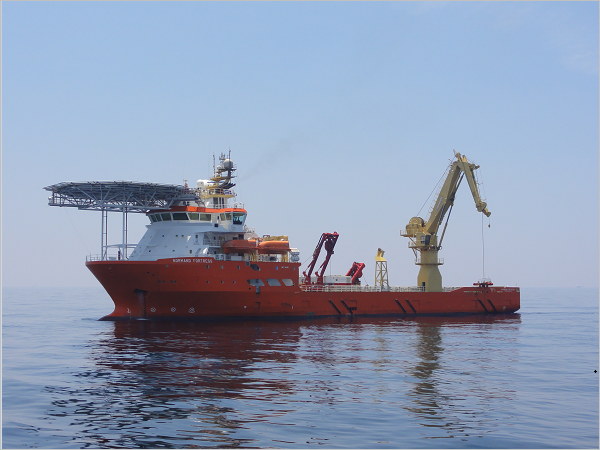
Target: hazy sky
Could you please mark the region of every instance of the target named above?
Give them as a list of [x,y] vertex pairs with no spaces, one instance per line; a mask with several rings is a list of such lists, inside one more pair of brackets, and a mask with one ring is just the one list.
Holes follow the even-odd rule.
[[[48,206],[45,186],[65,181],[126,180],[181,184],[210,176],[213,155],[230,149],[239,174],[237,192],[249,212],[247,223],[260,234],[289,234],[291,245],[300,249],[302,262],[308,260],[322,232],[340,232],[331,272],[345,274],[354,261],[367,263],[363,281],[373,285],[376,248],[384,248],[392,285],[415,285],[418,270],[406,239],[398,234],[423,205],[456,150],[479,164],[491,218],[484,221],[485,275],[499,285],[540,286],[598,286],[599,226],[599,2],[399,2],[264,2],[2,2],[2,283],[6,286],[99,286],[84,264],[86,255],[100,253],[100,213]],[[459,190],[440,256],[446,260],[441,270],[444,286],[468,285],[482,277],[482,221],[465,183]],[[140,239],[149,220],[141,214],[130,217],[130,243]],[[120,242],[120,217],[114,214],[109,232],[109,243]]]

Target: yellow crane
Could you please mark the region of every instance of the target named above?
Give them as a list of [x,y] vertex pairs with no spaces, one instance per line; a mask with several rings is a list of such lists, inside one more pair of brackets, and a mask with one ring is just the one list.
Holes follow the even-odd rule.
[[478,211],[489,217],[491,213],[487,210],[487,205],[480,197],[474,173],[480,166],[468,162],[466,157],[455,151],[454,152],[456,160],[448,167],[446,178],[430,211],[429,219],[425,221],[420,217],[411,218],[405,230],[401,231],[401,235],[410,239],[409,247],[413,249],[415,256],[415,264],[420,266],[417,282],[418,286],[424,287],[426,292],[442,292],[442,280],[438,265],[443,264],[443,259],[437,258],[446,229],[447,220],[438,243],[438,230],[446,214],[450,215],[456,193],[462,179],[466,177],[468,183]]

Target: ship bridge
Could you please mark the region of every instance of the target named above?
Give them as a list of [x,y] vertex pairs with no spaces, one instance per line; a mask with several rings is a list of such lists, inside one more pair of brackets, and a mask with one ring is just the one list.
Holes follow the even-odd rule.
[[[185,205],[200,201],[195,190],[190,189],[186,186],[154,183],[125,181],[92,181],[90,182],[63,182],[42,188],[51,191],[51,195],[48,200],[50,206],[67,207],[75,207],[81,210],[101,211],[101,259],[107,259],[107,252],[109,247],[118,247],[123,258],[127,259],[127,247],[135,247],[127,245],[127,213],[146,213],[156,210],[165,210],[176,204]],[[107,241],[107,212],[121,212],[123,216],[123,239],[121,244],[108,246]]]

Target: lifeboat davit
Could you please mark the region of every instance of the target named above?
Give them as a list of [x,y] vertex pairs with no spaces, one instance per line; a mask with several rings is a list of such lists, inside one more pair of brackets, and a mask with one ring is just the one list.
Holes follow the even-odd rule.
[[223,243],[223,250],[225,254],[236,253],[250,253],[257,250],[257,244],[256,240],[230,240]]
[[261,242],[258,246],[258,254],[284,254],[290,251],[289,241],[278,241],[272,240],[274,241],[265,241]]

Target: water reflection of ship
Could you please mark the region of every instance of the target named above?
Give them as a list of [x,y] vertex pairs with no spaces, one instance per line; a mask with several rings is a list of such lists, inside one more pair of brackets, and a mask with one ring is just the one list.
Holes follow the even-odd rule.
[[[510,367],[516,359],[514,355],[515,347],[493,349],[476,341],[462,356],[462,349],[451,342],[443,343],[450,340],[448,330],[462,334],[460,342],[464,347],[464,336],[470,332],[483,335],[473,339],[489,337],[492,342],[498,336],[490,336],[499,327],[511,329],[510,335],[514,335],[521,322],[519,314],[497,318],[489,316],[449,319],[445,318],[430,318],[420,321],[417,328],[418,340],[416,347],[418,354],[418,360],[410,372],[416,380],[407,394],[411,402],[404,407],[419,419],[422,426],[440,429],[441,434],[429,438],[454,438],[480,435],[482,431],[489,432],[491,424],[485,419],[485,415],[492,400],[503,399],[509,401],[514,400],[515,392],[511,387],[509,377],[514,370]],[[506,374],[505,383],[495,384],[489,383],[486,378],[486,370],[503,370]],[[493,367],[494,362],[502,361],[502,367]],[[468,354],[469,360],[460,360]],[[490,352],[495,356],[490,359]]]
[[182,390],[181,395],[197,394],[201,397],[235,397],[256,389],[267,389],[282,392],[290,389],[284,379],[276,382],[253,377],[256,364],[264,360],[284,364],[291,363],[296,359],[295,350],[301,334],[299,327],[292,324],[260,323],[256,324],[247,323],[227,324],[167,323],[144,321],[132,322],[116,322],[114,328],[114,339],[109,339],[105,348],[110,354],[96,360],[96,365],[117,370],[125,369],[146,380],[143,384],[148,384],[148,376],[159,382],[167,381],[170,386],[176,386]]
[[[437,426],[444,430],[471,429],[477,426],[456,413],[455,408],[464,392],[451,392],[443,386],[452,374],[444,373],[445,362],[457,349],[448,348],[447,330],[480,330],[519,326],[519,314],[510,316],[424,317],[392,321],[388,318],[320,319],[288,323],[276,322],[208,323],[137,321],[113,322],[110,330],[91,343],[90,357],[94,368],[78,374],[83,384],[51,389],[58,397],[49,416],[68,417],[78,441],[91,442],[90,446],[159,447],[200,446],[204,445],[249,446],[259,444],[251,422],[280,423],[289,412],[319,404],[335,408],[342,403],[372,401],[373,385],[380,391],[397,389],[403,392],[392,392],[404,405],[398,403],[428,427]],[[386,372],[384,378],[360,379],[348,378],[348,365]],[[492,389],[482,380],[469,388],[485,389],[492,395],[512,395]],[[406,344],[400,354],[394,347],[406,339]],[[396,362],[403,357],[407,363],[404,367]],[[321,439],[316,428],[314,439]]]
[[[390,323],[389,319],[358,318],[335,321],[324,319],[291,323],[229,323],[201,325],[192,323],[124,322],[115,323],[114,340],[105,347],[115,357],[97,359],[97,365],[109,368],[133,370],[142,378],[139,383],[148,385],[148,376],[160,383],[157,378],[166,377],[173,392],[160,391],[160,395],[175,398],[179,395],[203,398],[257,398],[274,397],[284,398],[286,394],[294,394],[299,388],[294,381],[279,377],[265,378],[260,363],[279,364],[310,363],[316,372],[329,374],[315,381],[322,390],[322,400],[329,403],[337,401],[330,393],[340,388],[327,379],[338,372],[340,363],[361,362],[351,352],[364,350],[363,326],[374,327],[379,330],[391,327],[410,327],[415,333],[416,363],[407,371],[416,381],[406,394],[410,400],[407,409],[426,421],[425,426],[470,427],[455,416],[462,400],[475,398],[475,403],[484,403],[499,396],[512,397],[513,392],[500,386],[493,386],[478,377],[490,362],[488,344],[477,349],[477,342],[467,349],[469,355],[477,354],[478,359],[467,362],[474,367],[462,367],[458,372],[455,365],[464,350],[442,341],[451,339],[452,333],[479,335],[478,339],[492,333],[500,327],[513,329],[509,335],[518,329],[520,318],[519,314],[495,316],[436,317],[417,317]],[[376,371],[390,360],[390,350],[384,339],[376,338],[380,357],[370,361]],[[349,328],[355,336],[345,342],[342,350],[332,322],[356,325]],[[514,347],[495,349],[494,360],[503,360],[503,369],[509,374],[514,356],[498,357],[498,352],[514,353]],[[466,377],[470,383],[463,391],[453,392],[443,388],[461,377]],[[300,352],[300,346],[310,347],[310,352]],[[184,375],[191,372],[195,373],[190,380]],[[140,355],[144,355],[143,364],[139,365]],[[176,371],[179,376],[171,378]]]
[[286,379],[269,379],[256,376],[261,362],[290,363],[295,360],[295,351],[300,335],[299,324],[271,323],[242,323],[206,324],[175,322],[128,321],[112,323],[112,330],[91,343],[90,357],[95,368],[76,374],[81,383],[66,387],[46,387],[47,392],[57,399],[52,402],[54,408],[47,415],[54,418],[69,417],[73,439],[92,447],[156,448],[208,446],[247,446],[254,440],[234,437],[235,431],[245,427],[238,410],[226,403],[228,399],[243,397],[244,401],[252,400],[253,395],[260,399],[279,398],[294,388]]

